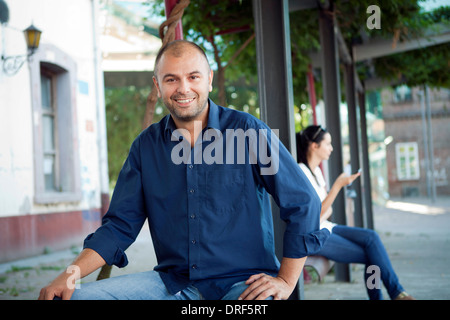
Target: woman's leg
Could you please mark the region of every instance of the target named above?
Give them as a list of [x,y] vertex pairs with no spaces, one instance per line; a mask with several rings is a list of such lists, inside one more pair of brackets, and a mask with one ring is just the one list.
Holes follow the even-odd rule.
[[[365,264],[367,269],[369,260],[365,251],[364,246],[362,246],[356,242],[354,242],[340,235],[339,232],[334,232],[338,226],[335,226],[332,233],[329,238],[326,242],[321,250],[318,254],[327,258],[334,261],[342,263],[358,263]],[[382,294],[381,290],[375,290],[377,289],[369,290],[367,287],[367,276],[364,271],[364,283],[366,287],[368,294],[370,300],[382,300]]]
[[[403,287],[400,284],[397,276],[393,268],[385,248],[376,232],[372,230],[363,228],[343,226],[339,225],[333,228],[333,233],[354,243],[363,248],[366,256],[366,267],[372,265],[379,267],[381,275],[380,276],[384,284],[391,299],[394,299],[397,295],[403,291]],[[373,294],[378,295],[378,291],[375,289],[368,289],[369,295]],[[370,275],[365,272],[365,280]]]
[[364,247],[355,242],[351,241],[334,230],[341,226],[334,226],[333,231],[318,254],[327,258],[334,261],[342,263],[359,263],[366,264],[368,260]]

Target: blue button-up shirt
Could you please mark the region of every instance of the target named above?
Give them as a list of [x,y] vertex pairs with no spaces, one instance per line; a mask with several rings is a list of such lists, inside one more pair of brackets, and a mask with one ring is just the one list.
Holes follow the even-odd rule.
[[197,287],[206,299],[220,299],[234,283],[248,279],[250,275],[263,272],[274,276],[278,273],[279,263],[274,252],[273,224],[269,193],[280,207],[280,216],[287,223],[284,235],[283,257],[300,258],[317,252],[330,233],[325,229],[319,230],[320,200],[309,182],[291,155],[265,123],[246,113],[218,106],[209,99],[209,114],[207,126],[203,130],[192,149],[189,141],[178,132],[170,115],[143,131],[133,142],[127,159],[119,175],[109,209],[100,228],[86,238],[84,247],[93,249],[103,257],[107,264],[124,267],[128,262],[124,252],[137,236],[147,218],[158,263],[154,269],[159,272],[169,292],[174,294],[191,284]]

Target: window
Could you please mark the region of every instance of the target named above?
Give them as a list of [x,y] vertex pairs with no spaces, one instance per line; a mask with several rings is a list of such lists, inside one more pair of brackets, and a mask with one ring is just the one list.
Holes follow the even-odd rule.
[[398,103],[412,101],[412,94],[411,90],[408,86],[404,85],[399,85],[401,86],[397,86],[394,91],[394,103]]
[[411,142],[407,143],[396,143],[396,155],[397,175],[399,180],[418,180],[420,176],[419,160],[418,153],[418,146],[417,142]]
[[76,65],[73,59],[54,46],[47,44],[42,44],[30,63],[30,68],[33,114],[33,119],[35,194],[34,201],[41,204],[80,201],[81,200],[80,173],[76,112]]
[[57,191],[58,182],[57,171],[58,165],[57,161],[58,157],[56,145],[55,141],[56,139],[56,109],[54,96],[55,92],[54,85],[54,76],[45,72],[45,69],[41,70],[41,91],[42,123],[42,131],[43,161],[44,186],[46,191]]

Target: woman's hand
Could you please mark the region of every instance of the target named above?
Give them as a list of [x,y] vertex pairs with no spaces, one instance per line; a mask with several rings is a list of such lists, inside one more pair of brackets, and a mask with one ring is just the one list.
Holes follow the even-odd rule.
[[336,180],[336,184],[337,182],[339,186],[342,187],[346,186],[350,184],[360,176],[361,174],[360,172],[354,173],[356,174],[348,175],[348,174],[344,172],[345,173],[340,174]]

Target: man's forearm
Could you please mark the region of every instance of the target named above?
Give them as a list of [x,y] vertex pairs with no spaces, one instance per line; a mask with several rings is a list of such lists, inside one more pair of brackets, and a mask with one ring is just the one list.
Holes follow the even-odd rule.
[[304,266],[307,257],[301,258],[296,259],[283,257],[278,275],[279,278],[281,278],[294,290],[295,286],[297,283]]
[[78,266],[80,269],[80,277],[82,278],[88,275],[104,265],[106,263],[104,259],[95,251],[86,247],[74,261],[72,264]]
[[77,280],[95,271],[106,263],[104,259],[95,251],[91,249],[84,249],[80,254],[68,268],[56,278],[47,286],[41,289],[39,299],[42,300],[50,300],[57,296],[63,299],[70,299],[75,288],[75,284]]

